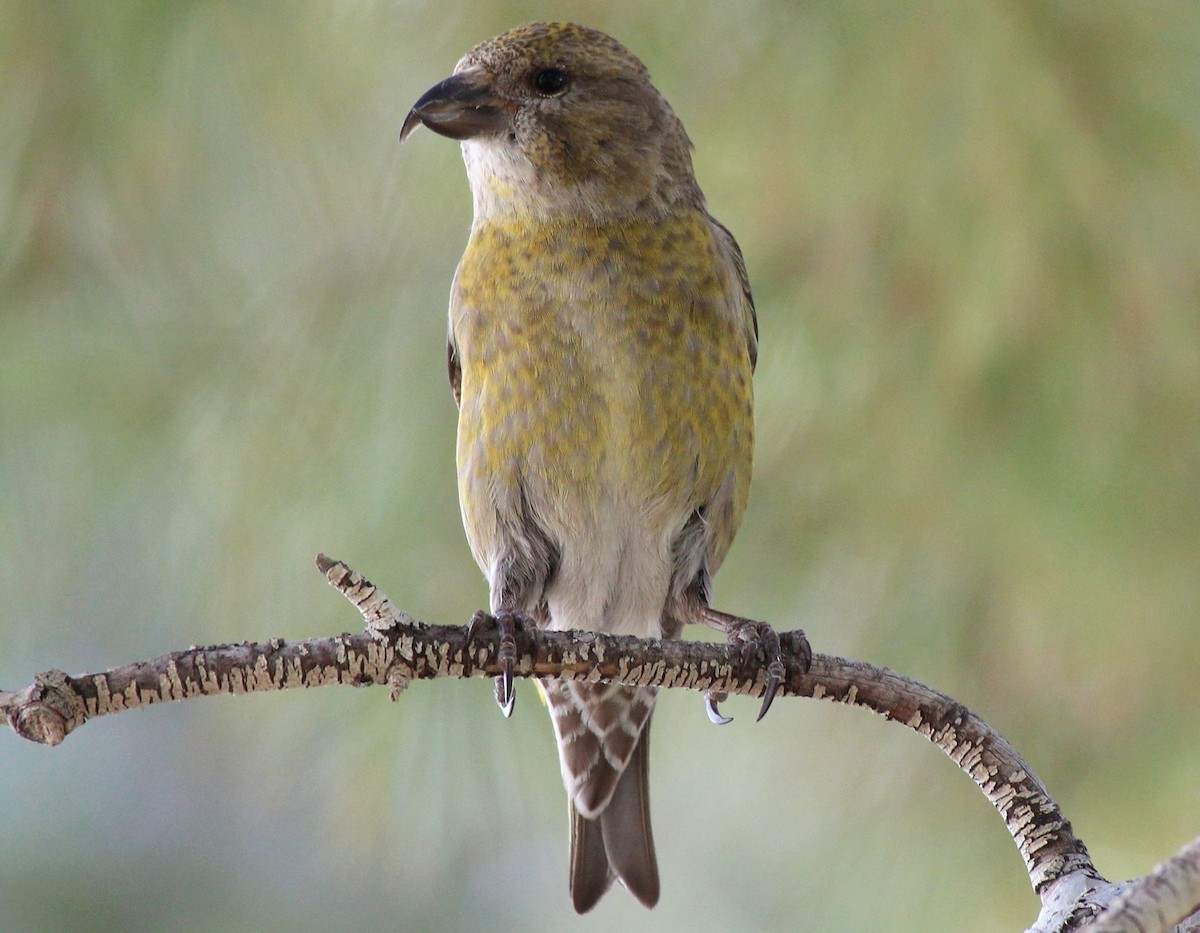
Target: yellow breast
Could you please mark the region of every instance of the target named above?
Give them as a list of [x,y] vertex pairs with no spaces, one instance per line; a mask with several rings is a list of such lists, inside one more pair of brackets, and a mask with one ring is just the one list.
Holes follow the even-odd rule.
[[451,305],[451,328],[462,366],[458,459],[464,517],[477,559],[485,556],[498,526],[493,511],[508,507],[518,486],[528,504],[556,533],[570,535],[601,518],[605,508],[632,508],[647,516],[648,527],[678,523],[730,481],[735,488],[711,557],[718,565],[739,523],[748,488],[753,439],[751,366],[740,284],[719,250],[710,222],[701,210],[689,210],[657,222],[594,227],[533,225],[515,220],[490,220],[476,225],[457,274]]

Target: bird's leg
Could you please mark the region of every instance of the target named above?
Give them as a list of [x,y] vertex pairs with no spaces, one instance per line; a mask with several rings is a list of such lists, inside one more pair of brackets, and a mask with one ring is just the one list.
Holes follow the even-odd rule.
[[517,656],[517,639],[527,636],[526,627],[535,627],[534,622],[525,615],[509,610],[500,610],[494,615],[480,610],[475,613],[468,625],[466,636],[468,646],[476,644],[482,640],[486,631],[495,629],[498,644],[497,659],[503,672],[495,678],[495,694],[498,705],[506,718],[511,717],[515,704],[515,690],[513,673]]
[[[770,625],[730,614],[702,605],[696,611],[695,620],[724,632],[730,644],[741,649],[741,664],[743,671],[752,665],[760,655],[766,662],[767,680],[762,703],[757,720],[761,720],[770,707],[784,676],[781,639]],[[789,650],[801,656],[806,666],[811,663],[812,651],[802,631],[786,632]],[[708,694],[706,698],[706,708],[713,723],[723,724],[730,721],[719,713],[715,705],[723,696]]]

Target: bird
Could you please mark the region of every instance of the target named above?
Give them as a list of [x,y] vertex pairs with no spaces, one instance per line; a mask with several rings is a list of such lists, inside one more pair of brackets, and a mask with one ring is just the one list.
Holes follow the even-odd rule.
[[[513,709],[512,642],[520,626],[676,638],[686,622],[718,628],[750,658],[767,659],[764,714],[782,677],[779,638],[768,625],[711,608],[711,579],[724,560],[746,509],[754,446],[753,376],[758,352],[757,318],[742,254],[732,234],[709,214],[692,166],[692,141],[642,62],[619,41],[595,29],[570,23],[540,22],[520,26],[475,46],[413,105],[402,125],[401,142],[421,125],[460,143],[474,205],[470,235],[451,287],[447,360],[450,384],[458,408],[457,463],[460,506],[468,542],[489,586],[490,611],[475,617],[499,628],[504,673],[497,680],[497,697],[506,715]],[[550,710],[569,802],[571,899],[579,914],[592,909],[616,879],[647,908],[659,901],[660,881],[649,815],[649,730],[657,689],[546,678],[539,683]]]

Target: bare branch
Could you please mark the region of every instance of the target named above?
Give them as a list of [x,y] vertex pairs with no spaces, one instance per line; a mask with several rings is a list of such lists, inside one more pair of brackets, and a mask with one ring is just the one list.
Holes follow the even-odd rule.
[[[500,672],[495,645],[468,643],[464,627],[426,625],[395,609],[378,589],[343,563],[321,556],[316,561],[329,582],[357,607],[366,625],[363,632],[305,640],[196,647],[101,673],[71,677],[57,670],[37,675],[33,684],[20,692],[0,693],[0,709],[17,735],[54,746],[90,718],[152,704],[201,696],[333,685],[388,685],[394,700],[413,679],[494,676]],[[815,655],[807,667],[800,641],[780,633],[785,671],[779,696],[806,696],[865,708],[919,732],[944,751],[979,787],[1000,814],[1025,862],[1031,883],[1043,900],[1043,911],[1032,931],[1047,933],[1075,929],[1125,889],[1106,883],[1043,785],[1007,741],[966,708],[944,694],[890,670],[833,656]],[[744,671],[739,649],[716,643],[641,639],[595,633],[534,631],[518,639],[516,676],[548,676],[762,696],[766,674],[759,666]],[[1162,878],[1152,884],[1179,891],[1181,874],[1164,868]],[[1145,911],[1142,900],[1129,893],[1127,911]],[[1200,850],[1186,857],[1200,860]],[[1149,928],[1114,926],[1104,929]]]
[[1200,836],[1173,857],[1160,865],[1150,875],[1130,883],[1087,930],[1091,933],[1153,933],[1170,930],[1177,923],[1179,933],[1193,933],[1200,930],[1200,919],[1194,913],[1200,905]]

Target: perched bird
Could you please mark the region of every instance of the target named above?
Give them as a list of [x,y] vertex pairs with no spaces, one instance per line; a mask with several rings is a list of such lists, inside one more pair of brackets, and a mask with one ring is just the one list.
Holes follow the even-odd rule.
[[[460,60],[452,75],[421,96],[403,124],[402,141],[419,124],[461,142],[475,208],[470,237],[451,290],[448,357],[450,380],[459,411],[457,457],[461,511],[470,546],[490,586],[490,607],[505,639],[525,620],[553,630],[577,629],[651,637],[676,637],[685,621],[717,626],[751,656],[763,651],[770,663],[763,713],[782,676],[779,641],[769,627],[709,608],[710,580],[728,552],[746,506],[753,447],[752,375],[757,355],[757,324],[743,260],[733,236],[709,215],[693,173],[690,138],[640,61],[616,40],[594,29],[559,22],[523,25],[475,47]],[[656,904],[660,889],[648,805],[648,728],[657,690],[549,679],[542,683],[554,724],[570,809],[572,900],[579,913],[591,909],[617,877],[646,907]],[[511,654],[497,693],[507,714],[512,698]]]

